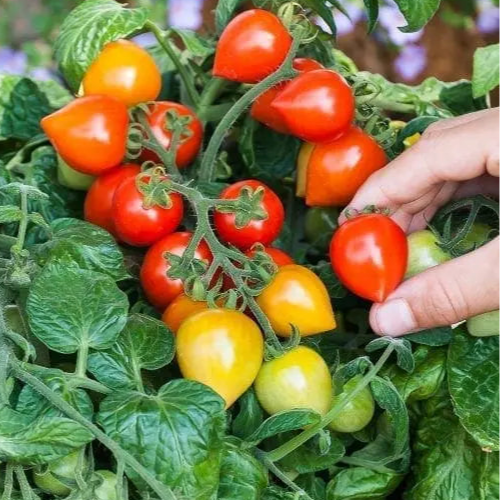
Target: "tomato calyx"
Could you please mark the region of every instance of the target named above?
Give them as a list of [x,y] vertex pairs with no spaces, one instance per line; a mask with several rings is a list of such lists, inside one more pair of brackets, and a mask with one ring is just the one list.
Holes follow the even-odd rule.
[[172,208],[172,201],[170,195],[173,191],[171,180],[166,176],[162,167],[157,167],[153,169],[139,174],[136,179],[136,185],[138,190],[143,196],[143,208],[148,209],[157,206],[167,209]]
[[392,212],[390,208],[386,207],[378,207],[374,205],[366,205],[363,209],[359,210],[351,207],[348,207],[342,212],[346,219],[352,219],[361,215],[368,214],[379,214],[387,216],[391,216]]
[[266,341],[264,348],[264,361],[270,361],[278,358],[293,350],[299,346],[301,341],[301,334],[299,328],[294,325],[295,324],[290,324],[291,328],[291,333],[289,338],[285,342],[281,343],[280,349],[270,343]]

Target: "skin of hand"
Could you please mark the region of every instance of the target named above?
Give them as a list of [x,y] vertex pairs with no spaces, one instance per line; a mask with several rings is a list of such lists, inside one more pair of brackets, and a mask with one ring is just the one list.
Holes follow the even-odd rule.
[[[495,108],[437,122],[429,127],[418,142],[385,167],[372,175],[359,190],[349,207],[360,210],[369,205],[391,208],[392,217],[407,233],[423,229],[438,209],[449,200],[481,193],[498,197],[499,153],[499,109]],[[427,270],[405,281],[382,303],[373,305],[370,314],[370,323],[374,331],[384,335],[397,336],[427,328],[453,324],[472,316],[499,308],[499,237],[470,253]],[[346,220],[343,214],[338,222]]]

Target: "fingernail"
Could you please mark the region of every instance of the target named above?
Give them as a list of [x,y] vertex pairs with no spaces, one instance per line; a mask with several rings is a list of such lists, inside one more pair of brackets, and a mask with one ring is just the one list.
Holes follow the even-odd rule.
[[417,325],[412,311],[408,303],[405,299],[394,299],[382,304],[377,305],[374,313],[375,325],[378,333],[391,336],[399,336],[413,331],[417,329]]

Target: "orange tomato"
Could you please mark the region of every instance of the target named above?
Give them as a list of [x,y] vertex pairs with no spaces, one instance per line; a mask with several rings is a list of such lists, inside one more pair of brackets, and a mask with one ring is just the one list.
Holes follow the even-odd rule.
[[162,320],[174,334],[177,332],[182,322],[195,313],[208,309],[208,303],[205,301],[196,301],[184,294],[180,294],[166,308],[162,316]]

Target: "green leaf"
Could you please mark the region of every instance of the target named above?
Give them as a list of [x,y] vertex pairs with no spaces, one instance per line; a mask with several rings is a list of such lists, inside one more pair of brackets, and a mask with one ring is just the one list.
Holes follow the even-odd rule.
[[53,111],[47,97],[39,88],[36,83],[27,78],[14,75],[0,74],[0,141],[7,139],[14,139],[26,141],[30,139],[41,132],[40,125],[40,119]]
[[[118,391],[105,398],[100,407],[99,421],[108,435],[133,455],[162,483],[175,489],[179,496],[193,500],[204,500],[214,497],[218,486],[226,419],[223,400],[209,388],[197,382],[183,379],[172,381],[163,386],[156,395],[150,396],[135,392]],[[140,489],[144,486],[134,470],[128,469],[127,473]]]
[[475,98],[487,95],[488,93],[499,85],[499,43],[476,49],[474,55],[472,85],[473,95]]
[[215,47],[213,43],[210,43],[208,39],[191,30],[175,28],[170,27],[170,30],[181,38],[189,57],[200,57],[204,58],[212,55],[215,51]]
[[403,479],[404,475],[391,472],[380,472],[362,467],[354,467],[342,470],[327,484],[327,500],[382,500],[396,489]]
[[334,272],[330,263],[325,261],[321,261],[314,265],[307,266],[311,270],[320,278],[326,287],[331,298],[337,299],[344,298],[348,293],[346,288],[342,284]]
[[294,482],[305,491],[315,500],[326,500],[326,485],[325,481],[321,478],[313,474],[303,474],[296,478]]
[[408,335],[406,338],[409,340],[418,344],[422,344],[430,346],[439,346],[448,345],[451,341],[453,337],[453,331],[451,327],[447,326],[443,327],[438,327],[430,329],[416,333]]
[[137,383],[141,384],[141,369],[157,370],[171,362],[175,354],[174,337],[164,323],[151,317],[140,314],[134,314],[129,317],[126,325],[115,344],[109,350],[92,353],[89,357],[88,370],[102,383],[113,389],[133,389],[137,387]]
[[413,439],[412,470],[408,483],[405,500],[491,500],[498,497],[498,454],[483,452],[460,424],[453,412],[452,406],[446,391],[442,390],[437,394],[422,404]]
[[4,223],[17,222],[21,220],[23,212],[18,206],[9,205],[0,206],[0,223]]
[[434,15],[439,7],[441,0],[394,0],[407,21],[407,25],[399,29],[403,32],[414,32],[423,28]]
[[64,456],[91,441],[93,437],[91,433],[79,424],[67,418],[55,417],[45,417],[34,419],[28,416],[5,407],[0,412],[0,461],[10,461],[25,464],[41,464],[49,462]]
[[40,253],[43,263],[59,264],[63,266],[76,266],[83,269],[99,272],[108,275],[117,281],[129,277],[124,265],[123,256],[113,237],[106,231],[85,221],[69,218],[55,220],[51,225],[53,232],[53,238],[47,243],[41,246]]
[[499,450],[499,382],[498,378],[499,364],[499,344],[498,337],[485,337],[479,338],[471,336],[461,329],[456,329],[452,342],[449,347],[448,361],[447,365],[449,388],[455,411],[465,429],[471,434],[481,447],[495,450]]
[[244,0],[228,0],[221,2],[217,2],[217,6],[215,10],[215,22],[217,34],[220,34],[229,22],[233,16],[236,10],[242,2]]
[[58,82],[54,80],[44,80],[42,81],[38,80],[34,82],[44,94],[47,98],[49,103],[52,108],[57,109],[62,107],[70,102],[73,98],[72,94],[64,87]]
[[415,366],[414,370],[410,373],[404,371],[394,365],[383,371],[384,375],[388,376],[401,395],[404,400],[408,402],[427,399],[432,396],[437,392],[443,381],[446,373],[446,350],[443,348],[431,348],[421,344],[414,352]]
[[113,0],[87,0],[75,8],[66,18],[60,27],[60,31],[55,43],[55,58],[66,80],[73,91],[77,91],[84,74],[89,66],[97,56],[106,43],[126,37],[140,30],[144,25],[147,19],[147,10],[143,8],[130,9]]
[[397,356],[397,365],[402,369],[408,372],[412,372],[415,366],[415,362],[413,358],[412,350],[410,342],[406,339],[389,337],[381,337],[370,342],[365,348],[368,353],[383,349],[384,349],[391,345],[393,346]]
[[450,87],[445,88],[441,91],[440,98],[441,102],[456,116],[457,116],[488,108],[485,97],[478,98],[474,98],[472,90],[472,84],[468,81],[461,81]]
[[322,416],[313,410],[305,409],[300,409],[295,409],[279,412],[273,415],[264,421],[255,432],[254,432],[245,440],[249,442],[257,443],[272,436],[289,431],[303,428],[309,425],[319,422]]
[[332,8],[330,4],[329,6],[324,0],[303,0],[302,3],[305,6],[309,8],[319,15],[324,21],[330,29],[334,37],[337,30]]
[[75,353],[82,345],[97,349],[107,349],[116,341],[118,335],[125,325],[128,307],[127,297],[116,285],[110,277],[91,271],[53,265],[46,267],[33,283],[27,302],[27,310],[29,321],[33,334],[53,350],[62,353]]
[[243,439],[247,439],[250,435],[256,431],[263,421],[263,411],[258,401],[253,388],[251,388],[245,392],[242,397],[238,399],[239,410],[238,413],[232,422],[232,433],[237,437]]
[[224,446],[221,465],[220,469],[221,471],[217,496],[217,500],[260,500],[263,492],[268,484],[268,478],[266,470],[260,462],[249,453],[241,448],[238,440],[234,439],[226,439]]
[[269,486],[264,492],[262,496],[261,500],[297,500],[297,494],[277,486]]
[[363,0],[365,7],[367,11],[368,19],[368,33],[371,33],[374,29],[377,23],[379,12],[379,0]]

